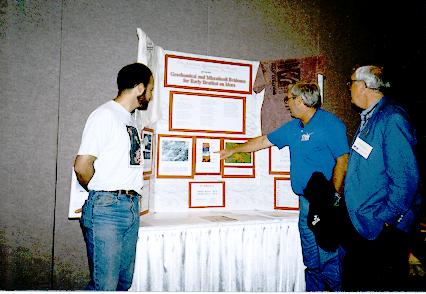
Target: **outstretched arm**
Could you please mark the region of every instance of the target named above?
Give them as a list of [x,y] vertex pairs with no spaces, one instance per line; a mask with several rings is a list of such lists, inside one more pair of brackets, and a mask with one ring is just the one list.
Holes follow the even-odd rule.
[[220,159],[225,159],[234,154],[234,153],[245,152],[251,152],[256,151],[267,148],[273,145],[268,139],[266,135],[264,135],[251,139],[245,143],[238,146],[232,149],[224,149],[217,152],[220,154]]

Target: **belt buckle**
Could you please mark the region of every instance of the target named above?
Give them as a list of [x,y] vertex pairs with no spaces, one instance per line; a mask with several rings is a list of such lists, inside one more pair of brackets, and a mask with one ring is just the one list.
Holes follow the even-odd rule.
[[123,194],[127,196],[127,197],[131,197],[136,196],[136,192],[133,190],[121,190],[121,192],[125,192]]

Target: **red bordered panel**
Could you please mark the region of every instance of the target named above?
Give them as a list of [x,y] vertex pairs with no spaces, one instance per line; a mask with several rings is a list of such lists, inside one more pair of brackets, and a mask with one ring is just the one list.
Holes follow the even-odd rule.
[[145,147],[143,153],[144,163],[143,174],[146,175],[151,175],[153,170],[153,165],[155,156],[154,152],[155,148],[155,140],[154,129],[144,127],[141,131],[141,139],[142,143]]
[[195,156],[195,141],[193,136],[187,136],[163,134],[159,134],[157,138],[157,178],[194,178]]
[[[235,154],[227,159],[221,161],[221,173],[223,178],[255,178],[255,152],[245,152],[247,153]],[[225,144],[228,143],[243,143],[247,142],[250,138],[223,138],[221,144],[221,149],[225,149]]]
[[[219,182],[189,182],[189,193],[188,204],[189,208],[216,208],[225,207],[225,181]],[[214,189],[213,186],[217,186]]]
[[[278,151],[277,151],[278,147],[273,147],[273,146],[268,148],[269,156],[269,174],[272,175],[290,175],[290,156],[287,157],[289,154],[288,147],[284,147],[284,148]],[[280,156],[277,158],[278,157],[273,155],[282,155],[283,152],[285,152],[285,157]],[[277,154],[277,152],[280,152],[282,154]],[[281,162],[278,165],[277,162]],[[273,148],[276,150],[274,152]],[[282,162],[285,161],[287,162]]]
[[[299,197],[292,192],[290,178],[288,177],[275,177],[274,180],[274,209],[287,210],[299,210]],[[280,184],[285,184],[281,187]]]
[[[168,87],[199,90],[219,92],[223,92],[245,94],[252,94],[252,88],[253,75],[252,70],[252,64],[204,58],[193,57],[169,54],[165,54],[165,67],[164,86]],[[198,75],[212,74],[210,68],[215,68],[216,72],[227,73],[225,72],[239,71],[244,72],[247,80],[243,79],[234,79],[230,77],[223,76],[223,78],[218,77],[211,79],[201,79]],[[184,68],[196,68],[193,72],[188,71],[184,73],[180,72],[173,72],[171,64],[174,59],[189,63]],[[181,81],[171,82],[171,76],[182,77]],[[242,84],[246,84],[243,88],[238,90],[232,89],[237,84]],[[222,70],[218,69],[221,65],[225,67]],[[200,70],[200,68],[204,68],[204,70]],[[184,82],[185,78],[188,82]]]
[[221,142],[222,138],[218,137],[201,136],[197,136],[195,139],[195,175],[221,175],[221,164],[220,157],[219,153],[215,153],[215,151],[219,151],[221,148]]
[[[192,132],[235,134],[245,134],[246,130],[246,97],[215,94],[207,93],[187,92],[171,91],[169,99],[169,131]],[[226,124],[225,118],[221,118],[226,100],[229,100],[228,104],[232,103],[240,109],[230,117],[227,118],[229,123]],[[185,106],[185,103],[193,108],[191,115],[192,121],[188,114],[188,107]],[[217,108],[221,109],[222,113],[215,114],[211,112]],[[186,101],[182,104],[182,97],[185,97]],[[203,101],[204,105],[199,105],[198,101]],[[205,105],[211,103],[211,108]],[[233,129],[226,129],[229,125]],[[208,111],[204,115],[203,112]],[[188,100],[193,99],[193,102]],[[179,120],[182,123],[179,125]],[[221,102],[223,104],[217,104]]]

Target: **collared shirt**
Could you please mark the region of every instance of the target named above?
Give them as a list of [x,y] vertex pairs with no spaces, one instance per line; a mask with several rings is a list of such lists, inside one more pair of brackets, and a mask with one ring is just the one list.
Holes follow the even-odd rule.
[[368,108],[364,110],[360,113],[361,119],[361,121],[359,131],[362,131],[367,123],[369,119],[370,119],[373,114],[375,109],[378,104],[379,100],[374,104],[372,105]]
[[291,161],[290,169],[292,189],[297,195],[303,195],[303,191],[313,172],[317,171],[323,173],[327,179],[331,179],[333,171],[337,158],[349,152],[349,148],[346,133],[346,128],[342,121],[335,115],[321,109],[318,109],[308,123],[304,127],[299,119],[295,119],[285,124],[267,135],[269,141],[280,149],[289,145]]

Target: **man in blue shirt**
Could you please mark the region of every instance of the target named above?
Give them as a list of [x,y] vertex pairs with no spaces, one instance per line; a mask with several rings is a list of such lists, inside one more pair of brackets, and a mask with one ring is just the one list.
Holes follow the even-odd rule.
[[309,180],[314,172],[322,172],[328,180],[332,181],[337,192],[342,192],[348,157],[349,148],[346,133],[346,128],[342,121],[334,115],[321,109],[321,99],[319,87],[314,83],[298,82],[290,88],[285,101],[288,105],[292,117],[295,118],[269,134],[257,137],[233,149],[220,150],[221,160],[226,158],[237,152],[250,152],[260,150],[275,145],[279,148],[289,145],[291,160],[291,170],[290,170],[292,189],[300,198],[299,230],[301,238],[303,258],[305,266],[306,291],[341,291],[341,274],[339,257],[337,251],[327,252],[319,247],[312,231],[308,228],[307,219],[309,208],[309,202],[302,194]]
[[361,124],[355,136],[350,155],[345,183],[344,193],[349,216],[354,227],[359,235],[347,250],[343,265],[343,287],[345,291],[379,291],[404,290],[405,280],[408,276],[408,234],[415,220],[416,213],[420,206],[421,198],[418,192],[419,186],[419,172],[414,150],[416,143],[415,130],[408,120],[407,113],[388,98],[382,92],[391,85],[383,80],[383,68],[376,66],[361,66],[353,73],[349,85],[353,104],[361,109]]

